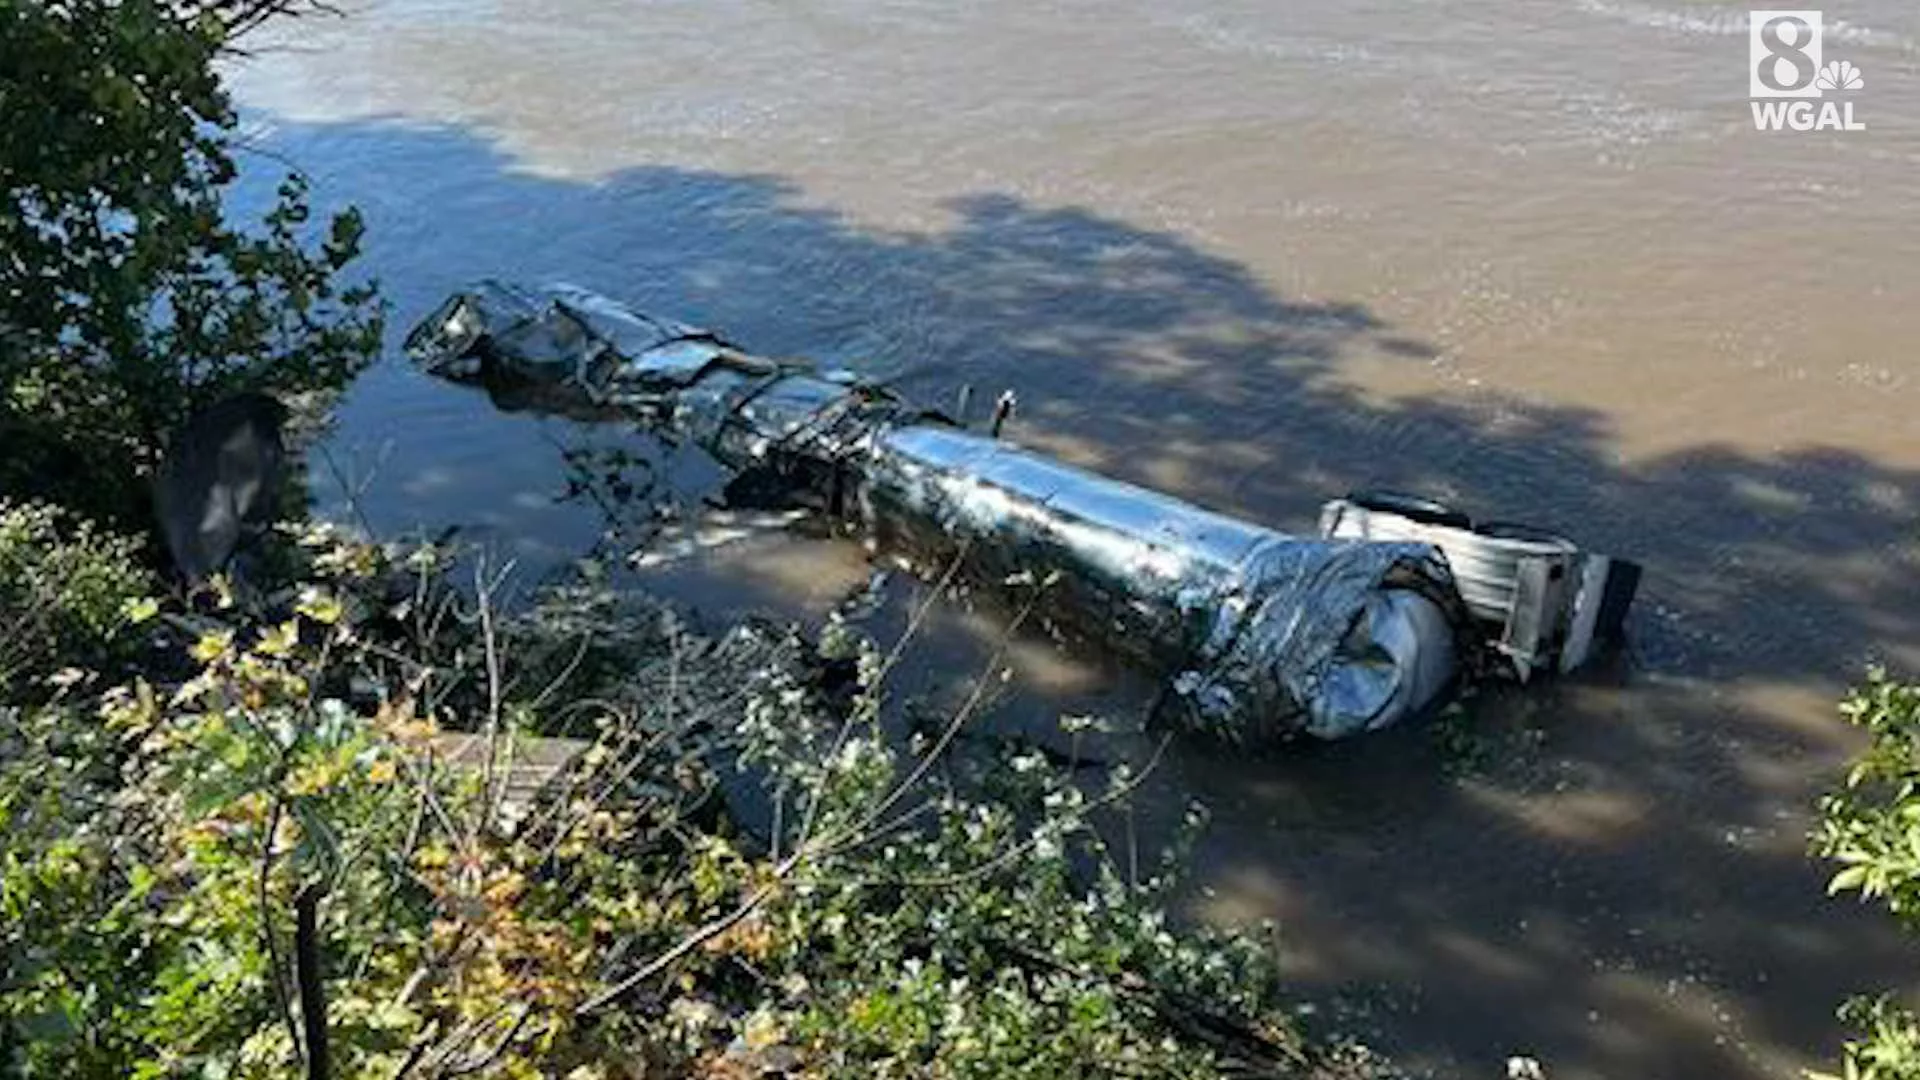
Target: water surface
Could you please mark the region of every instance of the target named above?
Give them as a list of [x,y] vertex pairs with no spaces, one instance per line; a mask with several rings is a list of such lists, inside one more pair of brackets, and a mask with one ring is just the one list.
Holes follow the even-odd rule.
[[[1861,133],[1757,134],[1747,113],[1745,9],[1588,0],[1549,3],[816,0],[362,2],[342,21],[302,21],[236,74],[264,175],[286,158],[309,172],[324,198],[361,205],[399,329],[470,277],[562,278],[723,331],[747,346],[861,366],[941,400],[962,383],[1019,393],[1015,436],[1080,463],[1284,527],[1307,529],[1322,498],[1365,483],[1428,490],[1482,516],[1533,520],[1649,565],[1630,662],[1605,676],[1485,703],[1466,752],[1414,730],[1311,753],[1256,758],[1181,745],[1162,766],[1166,792],[1197,791],[1215,808],[1195,909],[1211,918],[1276,918],[1294,979],[1333,1019],[1423,1068],[1494,1077],[1510,1053],[1537,1055],[1556,1077],[1787,1077],[1834,1052],[1833,1006],[1849,992],[1917,983],[1915,959],[1877,914],[1822,897],[1823,871],[1802,858],[1809,803],[1851,748],[1829,703],[1871,657],[1919,670],[1920,320],[1920,11],[1888,0],[1830,8],[1827,53],[1862,69]],[[496,411],[390,361],[354,388],[328,451],[379,530],[471,523],[537,574],[594,549],[608,521],[591,493],[569,493],[564,452],[593,444],[657,453],[629,436]],[[851,545],[793,540],[658,576],[657,587],[717,614],[753,608],[815,618],[866,573]],[[1025,647],[1015,711],[1138,710],[1142,688],[1096,661]],[[976,663],[992,624],[954,612],[925,669]],[[659,475],[698,479],[702,465],[667,455]]]

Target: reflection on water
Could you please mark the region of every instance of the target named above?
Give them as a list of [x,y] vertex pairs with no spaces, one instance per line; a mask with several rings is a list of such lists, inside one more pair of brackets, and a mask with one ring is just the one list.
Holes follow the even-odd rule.
[[[854,364],[942,402],[962,383],[1020,394],[1014,436],[1081,463],[1284,527],[1308,528],[1321,498],[1364,483],[1429,490],[1478,515],[1529,519],[1648,564],[1630,673],[1479,702],[1470,736],[1412,730],[1305,752],[1250,755],[1182,743],[1162,766],[1164,805],[1197,791],[1216,811],[1194,908],[1214,918],[1278,918],[1295,978],[1341,1018],[1416,1062],[1492,1076],[1510,1052],[1538,1055],[1557,1077],[1786,1076],[1832,1049],[1831,1006],[1850,992],[1912,979],[1913,961],[1878,920],[1829,901],[1801,853],[1807,803],[1847,749],[1827,702],[1869,655],[1920,668],[1920,429],[1913,422],[1917,189],[1920,18],[1906,5],[1854,4],[1831,51],[1865,70],[1864,135],[1757,135],[1746,118],[1744,8],[1621,3],[1521,4],[1008,3],[526,0],[464,5],[388,0],[339,23],[300,23],[297,44],[239,72],[258,142],[314,174],[316,192],[366,209],[371,267],[386,282],[398,330],[472,276],[569,280],[724,332],[757,351]],[[536,575],[648,527],[569,482],[611,451],[634,456],[622,475],[696,497],[717,480],[709,463],[625,432],[507,413],[390,362],[353,391],[329,450],[378,528],[473,526]],[[714,616],[756,608],[816,618],[868,577],[851,544],[758,541],[645,580]],[[1146,689],[1097,658],[1023,649],[1004,723],[1035,726],[1061,710],[1137,715]],[[984,660],[992,620],[943,611],[905,695]]]

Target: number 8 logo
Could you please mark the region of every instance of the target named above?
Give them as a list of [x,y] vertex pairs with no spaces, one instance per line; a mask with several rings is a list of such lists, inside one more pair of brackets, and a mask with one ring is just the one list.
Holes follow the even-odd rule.
[[[1817,74],[1817,68],[1805,49],[1812,39],[1812,27],[1802,18],[1789,15],[1776,17],[1763,24],[1760,31],[1760,39],[1769,54],[1756,66],[1756,75],[1771,91],[1790,92],[1801,90],[1811,83]],[[1778,80],[1779,62],[1783,60],[1791,64],[1796,76],[1792,82],[1783,84]],[[1783,27],[1793,27],[1795,40],[1790,44],[1781,37]]]
[[1750,15],[1750,95],[1757,97],[1808,97],[1820,94],[1814,84],[1820,68],[1822,18],[1820,11],[1752,11]]

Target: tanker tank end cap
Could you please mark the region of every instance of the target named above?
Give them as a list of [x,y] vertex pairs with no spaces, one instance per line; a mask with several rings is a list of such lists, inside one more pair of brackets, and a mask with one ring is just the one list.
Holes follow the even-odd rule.
[[1228,740],[1256,742],[1304,736],[1331,741],[1417,719],[1442,702],[1464,678],[1478,671],[1482,661],[1468,627],[1470,618],[1437,551],[1426,545],[1397,543],[1317,544],[1289,540],[1275,545],[1250,571],[1246,584],[1255,602],[1236,606],[1222,633],[1223,646],[1203,651],[1204,663],[1175,677],[1167,704],[1180,706],[1171,718]]
[[1452,627],[1442,609],[1429,598],[1401,588],[1375,592],[1341,644],[1308,711],[1306,732],[1322,739],[1340,738],[1388,727],[1421,714],[1440,700],[1455,680],[1458,661]]
[[1328,660],[1313,693],[1304,696],[1304,709],[1271,697],[1271,689],[1292,681],[1284,664],[1274,666],[1265,678],[1247,682],[1219,672],[1183,671],[1173,678],[1170,689],[1204,728],[1236,738],[1247,733],[1252,712],[1278,709],[1294,713],[1293,724],[1256,724],[1261,730],[1292,730],[1317,739],[1340,739],[1378,730],[1421,716],[1443,701],[1459,680],[1460,665],[1455,628],[1442,607],[1427,597],[1405,589],[1383,589],[1371,595]]

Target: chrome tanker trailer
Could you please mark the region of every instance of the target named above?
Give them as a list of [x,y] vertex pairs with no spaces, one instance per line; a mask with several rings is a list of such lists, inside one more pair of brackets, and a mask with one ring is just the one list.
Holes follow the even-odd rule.
[[1292,536],[1058,462],[981,431],[912,404],[881,385],[802,362],[757,356],[707,331],[639,313],[603,297],[564,286],[534,292],[486,281],[451,297],[409,333],[406,350],[426,371],[459,382],[512,387],[517,400],[576,417],[620,421],[699,446],[729,470],[764,474],[867,538],[875,549],[920,568],[961,572],[981,590],[1045,589],[1034,601],[1052,623],[1126,656],[1164,679],[1168,702],[1188,724],[1237,738],[1341,737],[1390,725],[1435,708],[1465,681],[1501,672],[1524,678],[1546,667],[1576,667],[1619,628],[1638,570],[1555,537],[1510,527],[1480,528],[1447,508],[1389,493],[1360,494],[1328,503],[1319,536]]

